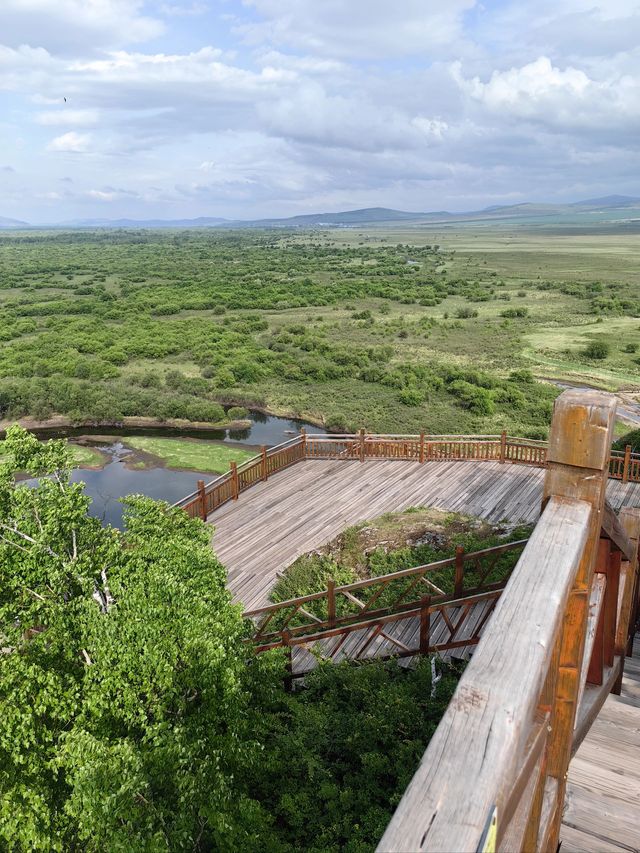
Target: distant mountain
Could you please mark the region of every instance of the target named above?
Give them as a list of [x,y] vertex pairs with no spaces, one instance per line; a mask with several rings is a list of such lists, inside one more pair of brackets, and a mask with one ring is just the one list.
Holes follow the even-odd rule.
[[193,219],[186,219],[170,220],[156,219],[146,220],[122,219],[113,220],[109,219],[90,219],[74,220],[58,223],[56,227],[71,227],[86,228],[90,227],[109,228],[174,228],[211,227],[227,223],[227,219],[212,217],[200,217]]
[[473,224],[499,222],[505,225],[580,225],[586,223],[633,223],[640,219],[639,212],[629,216],[624,211],[640,211],[640,197],[610,195],[605,197],[584,200],[571,203],[537,203],[525,202],[509,205],[494,205],[481,210],[458,213],[444,211],[412,212],[381,207],[297,215],[285,218],[270,218],[251,220],[231,220],[218,217],[202,217],[191,219],[158,219],[138,220],[126,218],[116,219],[82,219],[40,226],[30,226],[25,222],[0,217],[0,228],[135,228],[146,229],[215,228],[230,229],[261,228],[347,228],[370,226],[400,226]]
[[0,217],[0,228],[10,228],[29,227],[28,223],[18,220],[4,217]]
[[361,224],[421,220],[428,216],[437,215],[414,212],[409,212],[379,207],[336,212],[331,212],[312,214],[306,214],[285,218],[263,219],[250,222],[243,221],[228,223],[234,225],[273,227],[279,227],[347,225],[357,225]]
[[571,205],[573,207],[583,207],[603,209],[634,207],[640,204],[640,198],[620,195],[610,195],[600,198],[592,199],[576,202]]

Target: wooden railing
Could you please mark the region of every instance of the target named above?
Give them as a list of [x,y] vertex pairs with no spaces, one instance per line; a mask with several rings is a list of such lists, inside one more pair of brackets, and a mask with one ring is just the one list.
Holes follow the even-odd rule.
[[542,515],[517,564],[437,730],[380,843],[378,851],[557,851],[569,761],[611,690],[619,690],[637,588],[637,552],[640,523],[639,509],[624,509],[618,519],[605,502],[616,398],[597,392],[566,391],[557,399],[547,455]]
[[256,628],[253,640],[259,651],[287,645],[292,638],[302,638],[299,644],[306,642],[303,637],[313,633],[315,643],[318,633],[331,631],[334,636],[344,627],[414,611],[425,603],[425,595],[430,607],[503,588],[518,555],[528,540],[520,540],[473,552],[466,552],[460,546],[453,557],[340,586],[330,579],[326,589],[300,597],[268,605],[245,613],[245,617],[255,620]]
[[[230,471],[205,485],[204,481],[199,481],[197,490],[176,503],[192,517],[207,519],[208,515],[229,501],[236,500],[242,492],[295,463],[306,459],[357,460],[361,461],[387,459],[419,462],[476,460],[544,467],[547,463],[547,442],[510,437],[504,432],[500,435],[479,435],[465,436],[443,435],[384,435],[366,434],[362,429],[358,434],[340,435],[300,434],[277,446],[270,448],[263,447],[260,453],[239,466],[231,462]],[[627,482],[640,482],[640,454],[633,454],[629,445],[625,451],[610,451],[609,477]]]

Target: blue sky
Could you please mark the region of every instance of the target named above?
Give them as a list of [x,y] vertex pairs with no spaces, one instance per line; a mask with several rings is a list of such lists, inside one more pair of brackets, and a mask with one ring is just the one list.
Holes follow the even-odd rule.
[[89,217],[175,218],[205,216],[249,218],[372,206],[419,210],[470,210],[493,204],[527,201],[568,201],[612,193],[640,195],[640,4],[635,0],[519,0],[482,3],[466,0],[185,0],[0,0],[0,215],[40,223]]

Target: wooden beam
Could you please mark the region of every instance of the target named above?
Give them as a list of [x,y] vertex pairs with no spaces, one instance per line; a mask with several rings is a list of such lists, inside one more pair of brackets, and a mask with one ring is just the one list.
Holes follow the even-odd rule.
[[524,757],[530,730],[548,668],[548,658],[562,625],[562,614],[585,548],[592,508],[585,502],[551,498],[494,612],[490,631],[485,633],[428,748],[379,845],[378,851],[477,851],[488,815],[497,807],[499,815],[507,801]]
[[614,429],[617,401],[613,395],[601,392],[572,389],[564,392],[556,399],[547,455],[547,465],[543,493],[543,503],[557,496],[585,501],[592,507],[586,544],[564,614],[553,719],[553,729],[549,740],[547,773],[558,783],[554,786],[556,801],[551,810],[549,823],[543,829],[540,845],[543,850],[557,848],[566,786],[566,775],[569,763],[581,684],[588,613],[589,597],[604,515],[610,451]]
[[615,549],[621,552],[624,556],[626,560],[633,560],[638,545],[634,545],[627,534],[625,529],[615,512],[607,501],[605,501],[602,518],[602,534],[610,539]]

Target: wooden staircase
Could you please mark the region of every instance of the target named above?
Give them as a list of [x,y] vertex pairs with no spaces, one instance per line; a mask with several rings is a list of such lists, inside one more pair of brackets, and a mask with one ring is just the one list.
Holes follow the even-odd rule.
[[620,696],[610,695],[570,764],[561,832],[561,853],[620,853],[640,850],[640,637],[636,635],[634,643],[634,656],[626,659]]

